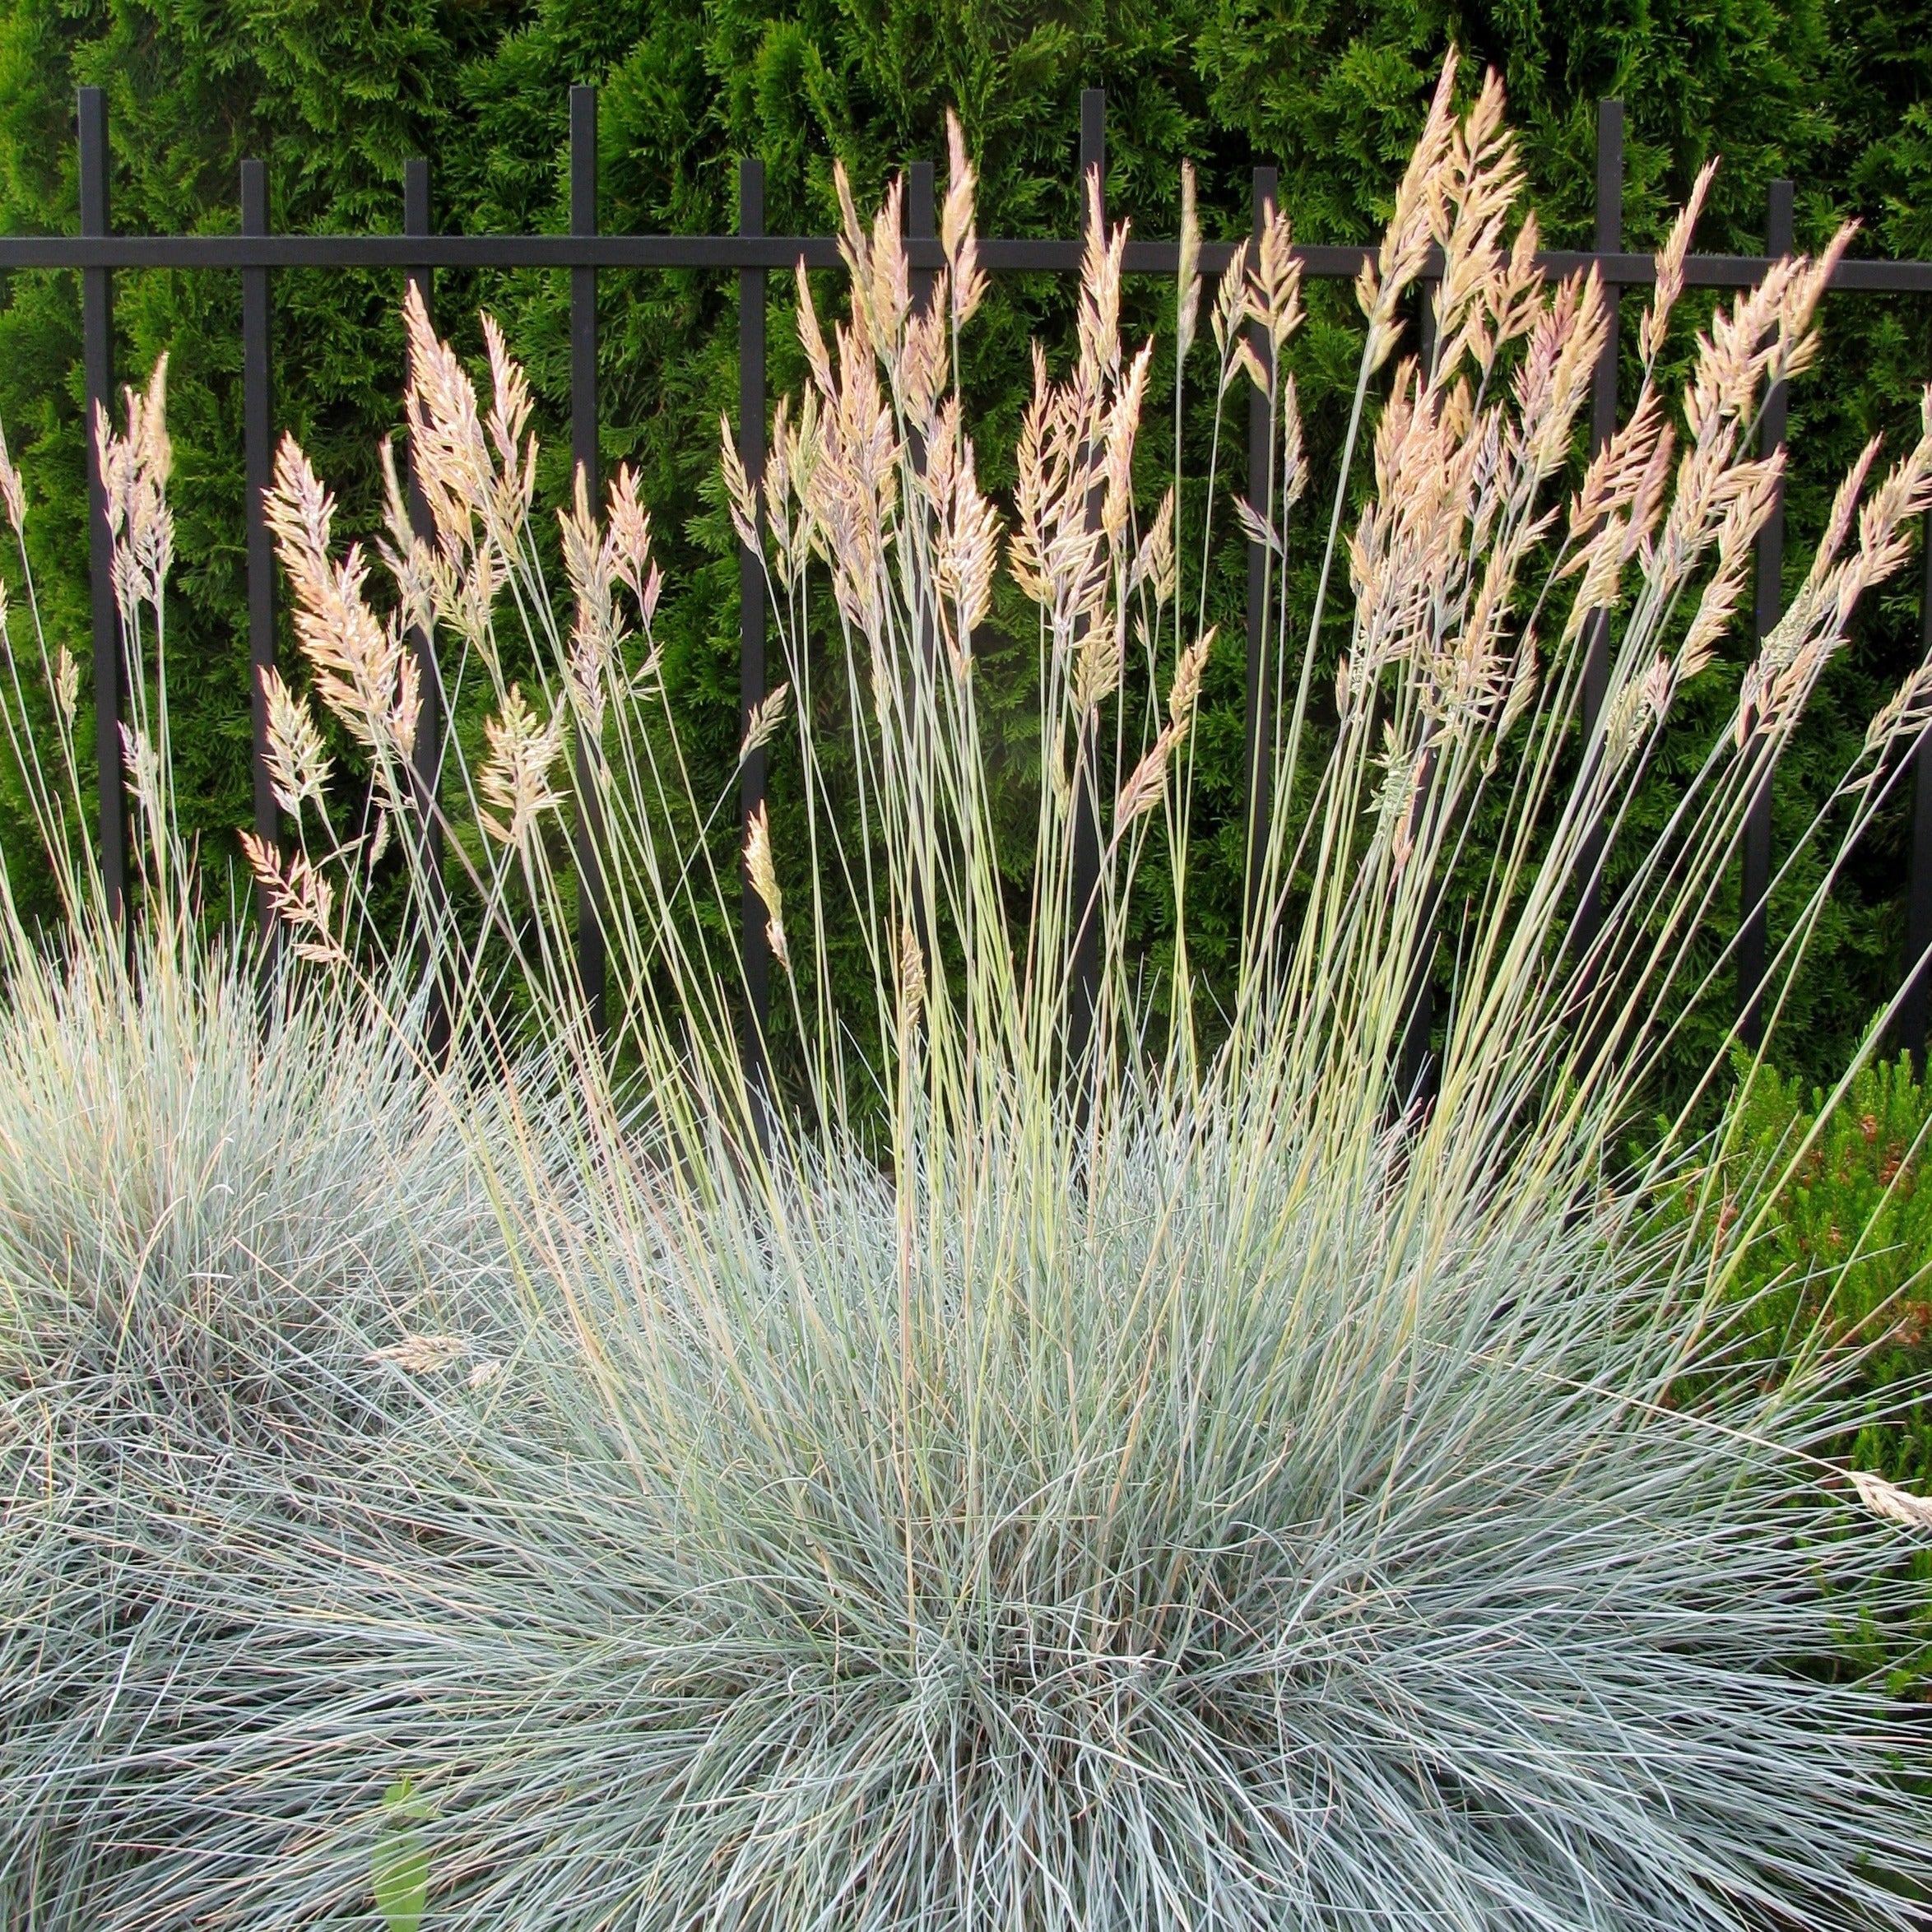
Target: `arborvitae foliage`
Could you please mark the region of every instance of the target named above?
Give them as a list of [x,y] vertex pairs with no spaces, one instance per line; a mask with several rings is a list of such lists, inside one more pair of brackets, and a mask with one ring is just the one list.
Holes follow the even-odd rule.
[[[1595,101],[1615,95],[1628,104],[1627,246],[1652,246],[1706,157],[1725,157],[1699,245],[1743,251],[1761,247],[1767,182],[1782,174],[1798,182],[1798,245],[1816,247],[1847,214],[1864,221],[1860,251],[1932,255],[1932,5],[1820,7],[1815,0],[1460,7],[1393,0],[1163,0],[1033,10],[989,0],[0,0],[0,230],[74,226],[73,87],[94,81],[109,91],[116,225],[142,232],[232,228],[240,157],[266,157],[276,227],[357,230],[399,227],[402,160],[433,157],[439,225],[476,231],[563,226],[567,86],[601,85],[601,222],[610,229],[722,231],[733,225],[736,154],[762,155],[774,232],[832,227],[831,160],[844,160],[863,201],[904,160],[939,153],[944,109],[956,104],[981,168],[987,233],[1070,233],[1079,89],[1108,89],[1110,208],[1148,234],[1175,232],[1180,159],[1196,160],[1209,234],[1243,232],[1252,164],[1279,165],[1283,201],[1303,240],[1363,241],[1376,234],[1447,43],[1502,72],[1549,243],[1586,246],[1591,238]],[[175,712],[184,808],[210,861],[225,867],[248,806],[237,281],[201,272],[119,278],[118,355],[129,370],[170,350],[182,564],[175,578]],[[712,700],[708,745],[724,769],[736,746],[736,560],[713,475],[718,412],[736,407],[732,289],[719,275],[603,276],[603,453],[637,465],[666,558],[668,669],[690,704]],[[378,498],[371,434],[396,421],[402,347],[390,277],[288,273],[276,276],[276,412],[345,490],[346,527],[370,527]],[[76,278],[13,276],[0,305],[0,417],[26,462],[49,621],[78,642],[86,614]],[[1824,362],[1794,397],[1790,558],[1804,556],[1845,462],[1875,429],[1898,444],[1932,360],[1932,303],[1834,297]],[[1784,1038],[1811,1075],[1838,1064],[1901,973],[1906,804],[1900,803],[1847,879]],[[1197,732],[1196,961],[1212,969],[1238,918],[1243,744],[1239,553],[1229,547],[1219,579],[1224,629]],[[1779,775],[1775,810],[1780,852],[1792,846],[1916,645],[1917,585],[1909,573],[1866,613]],[[466,341],[479,302],[501,318],[555,431],[567,399],[566,276],[440,276],[437,309]],[[973,347],[967,378],[983,421],[1010,429],[1029,381],[1024,341],[1068,313],[1071,290],[1029,278],[1004,286]],[[1321,491],[1324,407],[1354,363],[1352,307],[1334,290],[1296,350]],[[773,392],[798,373],[774,277]],[[551,433],[550,487],[562,499],[564,438]],[[1716,1012],[1684,1057],[1701,1063],[1716,1041]],[[1312,560],[1290,562],[1305,611]],[[1667,755],[1654,788],[1661,810],[1673,778]]]

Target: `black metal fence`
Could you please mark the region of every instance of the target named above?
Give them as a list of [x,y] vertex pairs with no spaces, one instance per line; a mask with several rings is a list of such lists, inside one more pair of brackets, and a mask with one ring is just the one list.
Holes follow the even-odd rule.
[[[240,163],[239,232],[232,235],[138,236],[111,231],[108,121],[100,89],[78,91],[79,235],[0,238],[0,270],[73,269],[81,274],[85,393],[89,417],[112,397],[114,277],[117,271],[162,267],[233,270],[241,276],[248,609],[253,684],[256,829],[272,841],[280,831],[266,763],[267,720],[259,671],[276,662],[274,560],[262,511],[274,442],[272,274],[279,268],[392,268],[429,300],[438,267],[570,270],[571,449],[598,490],[597,272],[600,268],[717,270],[737,275],[740,454],[750,475],[760,473],[765,457],[767,281],[771,272],[838,265],[835,238],[765,234],[762,161],[739,160],[737,233],[708,236],[604,235],[597,229],[597,90],[577,86],[569,98],[569,231],[567,235],[457,235],[434,232],[429,161],[414,159],[405,168],[400,235],[272,235],[264,164]],[[118,729],[125,697],[103,480],[89,439],[91,573],[100,858],[110,903],[118,908],[127,889],[128,849]],[[1654,281],[1655,258],[1623,248],[1623,115],[1620,101],[1599,104],[1594,248],[1542,253],[1539,262],[1553,276],[1597,266],[1615,314],[1623,291]],[[1736,992],[1749,1033],[1767,959],[1767,897],[1772,871],[1770,777],[1751,807],[1744,837]],[[1263,643],[1263,555],[1251,546],[1247,620],[1247,778],[1251,827],[1266,816],[1273,703]],[[1912,750],[1915,787],[1905,941],[1908,967],[1932,947],[1932,730]],[[1793,246],[1793,186],[1771,183],[1764,255],[1689,257],[1684,278],[1691,286],[1749,287]],[[587,994],[601,1010],[606,973],[596,825],[580,822],[574,846],[580,878],[579,965]],[[748,549],[741,562],[741,704],[745,718],[766,694],[763,574]],[[944,261],[936,230],[934,165],[919,161],[908,168],[905,223],[909,262],[926,288]],[[1078,273],[1081,239],[987,239],[978,244],[987,271]],[[1932,262],[1846,259],[1833,272],[1833,290],[1932,296]],[[1754,630],[1761,641],[1778,618],[1785,519],[1781,494],[1757,543]],[[755,1028],[762,1026],[769,998],[764,910],[746,884],[741,929]],[[1082,94],[1077,179],[1105,181],[1105,97],[1095,89]],[[1618,332],[1614,327],[1593,379],[1591,448],[1613,434],[1617,416]],[[428,662],[416,756],[419,783],[432,786],[442,755],[439,684]],[[1590,625],[1583,692],[1586,727],[1604,698],[1609,662],[1607,619]],[[1371,251],[1359,247],[1304,246],[1295,249],[1308,276],[1353,278]],[[1923,1057],[1932,973],[1919,973],[1906,994],[1897,1031],[1900,1042]],[[1128,273],[1175,276],[1178,243],[1136,239],[1125,250]],[[1267,460],[1266,404],[1252,397],[1248,466],[1257,477]],[[1920,646],[1932,651],[1932,517],[1929,517],[1920,599]],[[747,819],[764,795],[764,753],[745,761],[740,805]],[[1277,189],[1276,170],[1254,167],[1252,214],[1256,234]],[[1786,397],[1774,390],[1763,411],[1764,448],[1783,443]],[[1204,274],[1225,267],[1232,246],[1206,243],[1200,253]],[[424,527],[427,510],[411,477],[411,514]],[[432,641],[418,634],[415,644],[427,660]]]

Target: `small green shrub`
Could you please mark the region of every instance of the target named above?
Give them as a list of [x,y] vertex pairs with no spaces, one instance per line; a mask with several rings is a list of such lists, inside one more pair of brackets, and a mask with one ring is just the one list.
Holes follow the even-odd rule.
[[[1853,1461],[1911,1488],[1932,1488],[1932,1406],[1918,1393],[1932,1374],[1932,1188],[1922,1185],[1932,1135],[1932,1089],[1916,1080],[1909,1057],[1862,1068],[1835,1108],[1823,1091],[1764,1066],[1746,1080],[1702,1214],[1704,1228],[1745,1214],[1755,1227],[1730,1277],[1731,1298],[1747,1305],[1747,1327],[1760,1354],[1777,1359],[1815,1347],[1853,1354],[1873,1414],[1849,1448]],[[1695,1212],[1699,1189],[1688,1184],[1682,1201]]]
[[[1755,1229],[1735,1251],[1725,1291],[1733,1312],[1725,1331],[1761,1373],[1774,1377],[1795,1362],[1820,1355],[1832,1376],[1841,1427],[1822,1451],[1920,1494],[1932,1488],[1932,1191],[1922,1185],[1932,1126],[1932,1088],[1916,1080],[1908,1056],[1860,1069],[1834,1106],[1824,1090],[1763,1066],[1753,1070],[1740,1055],[1739,1094],[1714,1174],[1688,1178],[1674,1200],[1672,1219],[1697,1223],[1696,1240],[1711,1246],[1739,1223]],[[1932,1550],[1902,1553],[1897,1568],[1920,1591],[1919,1601],[1888,1615],[1862,1609],[1848,1619],[1843,1652],[1856,1668],[1883,1673],[1894,1693],[1923,1698],[1932,1670]]]

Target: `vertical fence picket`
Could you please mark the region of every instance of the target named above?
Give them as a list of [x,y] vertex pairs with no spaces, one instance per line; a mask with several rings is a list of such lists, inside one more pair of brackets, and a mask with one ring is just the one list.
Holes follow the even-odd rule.
[[[1906,970],[1909,977],[1898,1017],[1898,1044],[1911,1053],[1922,1078],[1925,1070],[1929,996],[1932,994],[1932,964],[1920,964],[1932,945],[1932,726],[1921,732],[1914,750],[1914,808],[1907,899]],[[1932,657],[1932,512],[1927,512],[1921,526],[1920,659]]]
[[[1622,207],[1624,167],[1624,109],[1620,100],[1604,99],[1598,104],[1594,248],[1598,253],[1619,253],[1622,245]],[[1618,422],[1620,288],[1611,284],[1604,290],[1608,327],[1592,379],[1589,448],[1593,457],[1613,438]],[[1609,671],[1609,612],[1599,610],[1585,618],[1581,724],[1585,756],[1602,711]],[[1584,843],[1580,863],[1579,901],[1576,919],[1576,950],[1580,956],[1588,952],[1600,926],[1603,829],[1596,825]]]
[[[1430,1042],[1434,1018],[1433,973],[1436,948],[1435,894],[1432,892],[1419,920],[1414,953],[1402,997],[1402,1033],[1396,1055],[1396,1090],[1397,1100],[1404,1103],[1427,1098]],[[1417,286],[1418,356],[1425,377],[1433,365],[1437,345],[1437,306],[1441,286],[1437,279],[1424,276]],[[1418,822],[1433,785],[1437,759],[1429,727],[1423,730],[1424,755],[1421,776],[1410,810],[1412,825]]]
[[[605,1026],[607,967],[601,804],[596,785],[596,764],[579,722],[575,755],[575,785],[578,803],[574,845],[578,891],[577,948],[578,975],[593,1030],[601,1032]],[[587,500],[595,510],[601,489],[598,440],[597,275],[595,267],[578,264],[570,271],[570,364],[571,441],[574,468],[583,478]],[[574,85],[569,91],[569,214],[572,235],[588,237],[597,233],[597,88]]]
[[[930,161],[913,162],[907,170],[902,214],[903,233],[908,240],[929,240],[936,235],[935,167]],[[924,876],[916,854],[909,887],[909,913],[917,943],[931,968],[936,923],[933,881]],[[936,678],[937,658],[936,613],[930,606],[922,606],[917,616],[920,677],[929,681]],[[913,316],[923,319],[930,314],[936,288],[936,270],[915,266],[909,272],[909,290]],[[927,463],[927,446],[918,427],[908,428],[908,456],[914,471],[923,477]],[[930,750],[929,727],[915,707],[915,726],[922,737],[918,757],[924,763]],[[936,685],[927,682],[936,713],[938,703]]]
[[[1245,860],[1247,920],[1252,932],[1260,912],[1258,899],[1272,798],[1275,695],[1266,621],[1270,565],[1266,546],[1252,540],[1247,546],[1247,790],[1248,809]],[[1250,385],[1247,480],[1251,504],[1268,520],[1275,517],[1272,426],[1267,397]],[[1252,237],[1256,248],[1278,193],[1278,171],[1273,167],[1256,166],[1252,177]],[[1272,342],[1266,328],[1256,320],[1249,322],[1247,338],[1265,374],[1272,376]],[[1286,536],[1284,508],[1280,534]]]
[[[903,221],[904,232],[908,239],[932,239],[936,235],[936,168],[931,160],[911,163],[907,170]],[[936,282],[936,270],[916,265],[910,272],[909,281],[913,313],[922,317],[929,313]]]
[[[128,878],[127,835],[121,734],[124,678],[105,485],[100,466],[95,425],[113,405],[113,270],[90,267],[81,271],[85,435],[88,486],[91,621],[96,736],[96,772],[100,855],[104,900],[110,917],[118,921],[124,915]],[[104,95],[98,86],[78,90],[80,230],[85,236],[104,236],[109,232],[108,132]]]
[[[935,166],[930,160],[912,163],[907,170],[903,215],[903,234],[908,240],[930,240],[936,235]],[[930,313],[936,286],[936,270],[913,266],[908,276],[913,315],[922,318]],[[922,613],[920,639],[924,663],[930,671],[937,645],[931,614]],[[923,439],[916,425],[909,432],[910,455],[914,469],[922,476],[925,471],[926,453]]]
[[[254,828],[257,837],[272,848],[281,837],[280,816],[270,777],[267,676],[276,668],[274,560],[265,507],[272,474],[272,308],[268,269],[255,267],[241,271],[246,582],[250,666]],[[249,236],[269,233],[267,170],[262,160],[249,159],[239,164],[240,232]],[[264,895],[258,894],[258,913],[264,937],[272,939],[277,927],[273,909]]]
[[[418,659],[421,679],[421,711],[416,733],[413,764],[420,803],[425,807],[425,833],[439,856],[440,828],[430,807],[435,798],[441,759],[442,693],[432,634],[420,628],[411,632],[411,643]],[[410,236],[427,236],[434,233],[430,162],[420,157],[406,161],[404,187],[404,234]],[[423,488],[419,457],[412,435],[409,452],[408,512],[414,532],[425,541],[434,541],[434,528]],[[406,286],[419,297],[427,314],[434,320],[434,270],[424,266],[406,270]]]
[[[739,398],[738,455],[755,489],[765,465],[766,332],[767,275],[763,268],[745,268],[738,276]],[[769,960],[765,908],[746,871],[741,880],[741,939],[748,1000],[743,1046],[746,1070],[763,1091],[766,1074],[766,1031],[769,1010]],[[741,730],[749,726],[753,713],[766,696],[766,595],[762,560],[752,546],[740,543],[740,670]],[[762,159],[742,157],[738,170],[739,234],[761,236],[764,229],[764,169]],[[741,831],[766,800],[767,757],[762,746],[750,752],[741,766]]]
[[[410,635],[420,675],[421,699],[410,774],[416,822],[408,834],[417,838],[425,900],[420,909],[426,929],[424,939],[432,976],[425,1024],[426,1040],[432,1052],[439,1055],[447,1047],[448,1034],[446,992],[434,971],[444,939],[441,929],[447,906],[441,886],[443,838],[439,808],[443,732],[442,690],[432,631],[418,627]],[[425,157],[405,161],[403,232],[411,237],[434,234],[430,168]],[[434,541],[434,523],[424,490],[418,451],[412,434],[409,447],[407,508],[412,529],[424,541]],[[405,271],[407,286],[418,295],[433,324],[433,271],[425,265]]]
[[[1760,1043],[1762,1028],[1761,1001],[1767,944],[1767,898],[1772,877],[1772,773],[1767,767],[1748,808],[1742,837],[1740,925],[1736,951],[1736,987],[1739,1035],[1753,1047]],[[1755,645],[1760,650],[1781,615],[1785,495],[1781,478],[1756,544],[1754,628]],[[1774,258],[1790,254],[1794,244],[1794,183],[1781,179],[1770,184],[1766,252]],[[1785,444],[1788,406],[1787,387],[1781,383],[1767,391],[1761,418],[1759,454],[1768,457]]]
[[[1075,767],[1080,775],[1073,799],[1070,916],[1074,922],[1069,964],[1068,1057],[1070,1066],[1079,1066],[1090,1043],[1098,1005],[1100,848],[1098,814],[1100,741],[1096,718],[1082,718]],[[1081,93],[1079,159],[1080,235],[1084,242],[1105,230],[1105,91],[1089,88]],[[1090,491],[1086,512],[1088,528],[1098,530],[1103,510],[1102,492]]]

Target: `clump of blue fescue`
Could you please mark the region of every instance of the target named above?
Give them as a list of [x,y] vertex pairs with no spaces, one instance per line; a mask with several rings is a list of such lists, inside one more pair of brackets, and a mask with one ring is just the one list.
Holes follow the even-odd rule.
[[205,1622],[128,1653],[118,1694],[145,1721],[124,1762],[69,1775],[165,1823],[136,1866],[84,1891],[93,1925],[186,1925],[211,1907],[267,1925],[351,1920],[365,1900],[377,1792],[406,1772],[433,1796],[436,1915],[447,1925],[1159,1928],[1372,1924],[1567,1927],[1883,1923],[1902,1912],[1883,1883],[1920,1828],[1896,1776],[1923,1754],[1910,1717],[1838,1666],[1847,1603],[1900,1607],[1883,1546],[1791,1448],[1791,1402],[1739,1378],[1683,1398],[1685,1369],[1713,1365],[1676,1319],[1676,1261],[1583,1216],[1439,1211],[1391,1136],[1356,1175],[1339,1174],[1293,1122],[1149,1130],[1097,1151],[1081,1191],[1043,1215],[1016,1187],[948,1201],[922,1176],[919,1240],[903,1267],[895,1191],[856,1156],[818,1167],[808,1191],[763,1200],[728,1187],[688,1226],[668,1228],[649,1186],[587,1200],[550,1265],[607,1313],[574,1379],[544,1378],[545,1436],[487,1431],[461,1464],[449,1452],[471,1428],[456,1378],[413,1428],[316,1484],[300,1529],[273,1547],[238,1544],[231,1512],[181,1572]]
[[144,945],[131,965],[113,944],[61,961],[14,944],[0,1027],[0,1919],[21,1926],[78,1923],[104,1911],[167,1812],[146,1753],[219,1735],[239,1718],[219,1686],[202,1684],[192,1706],[157,1703],[158,1687],[195,1658],[246,1659],[258,1556],[311,1533],[316,1493],[345,1481],[420,1405],[396,1361],[438,1354],[452,1365],[492,1362],[518,1331],[499,1224],[457,1117],[423,1078],[404,1034],[362,1005],[324,996],[290,1005],[267,990],[248,956]]

